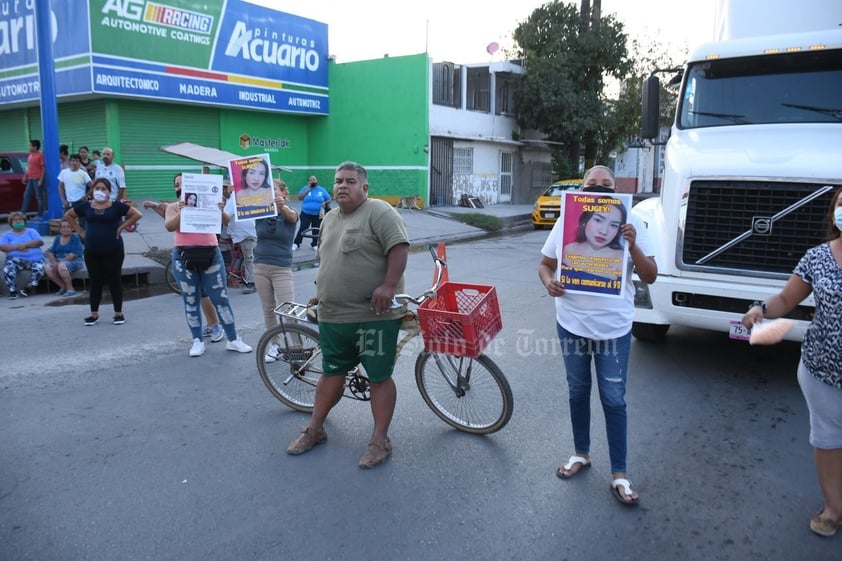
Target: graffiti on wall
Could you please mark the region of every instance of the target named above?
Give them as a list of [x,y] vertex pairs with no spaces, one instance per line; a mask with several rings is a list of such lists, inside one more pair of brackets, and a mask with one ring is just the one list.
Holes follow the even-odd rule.
[[499,179],[497,175],[469,174],[453,174],[453,191],[451,204],[458,205],[462,195],[466,194],[470,197],[476,197],[480,199],[485,206],[496,204],[499,202]]

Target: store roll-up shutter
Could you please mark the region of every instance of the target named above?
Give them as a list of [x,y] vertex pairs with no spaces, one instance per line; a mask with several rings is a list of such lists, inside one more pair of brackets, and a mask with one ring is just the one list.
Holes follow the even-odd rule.
[[106,144],[105,113],[105,102],[101,100],[85,102],[64,103],[58,104],[59,129],[59,144],[67,144],[70,153],[78,153],[80,146],[87,146],[91,152],[95,150],[101,151]]
[[219,110],[213,108],[161,103],[133,102],[121,102],[119,108],[119,118],[121,149],[116,159],[126,168],[126,180],[128,188],[128,196],[134,200],[142,198],[172,199],[172,176],[178,172],[200,172],[201,164],[195,161],[162,152],[159,147],[183,142],[190,142],[219,148]]

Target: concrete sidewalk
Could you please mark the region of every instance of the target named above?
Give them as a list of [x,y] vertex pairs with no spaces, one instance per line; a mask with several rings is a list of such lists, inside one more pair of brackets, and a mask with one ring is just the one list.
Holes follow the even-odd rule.
[[[412,246],[436,245],[440,242],[451,243],[486,237],[490,233],[483,229],[467,225],[454,217],[468,213],[483,214],[497,217],[505,230],[531,227],[530,218],[532,205],[495,205],[490,207],[479,209],[455,207],[438,207],[422,210],[398,210],[406,222]],[[147,285],[165,284],[165,266],[153,258],[169,252],[173,246],[173,234],[165,230],[162,218],[152,211],[139,208],[144,216],[138,223],[136,231],[123,234],[126,253],[123,269],[125,275],[135,275],[137,279],[145,276]],[[312,267],[316,265],[316,253],[307,243],[292,255],[294,270]],[[45,249],[50,248],[54,235],[44,235]],[[11,229],[6,221],[0,224],[0,234]],[[56,298],[39,291],[33,298]],[[5,286],[2,286],[3,296],[7,296]],[[45,278],[41,284],[48,282]]]

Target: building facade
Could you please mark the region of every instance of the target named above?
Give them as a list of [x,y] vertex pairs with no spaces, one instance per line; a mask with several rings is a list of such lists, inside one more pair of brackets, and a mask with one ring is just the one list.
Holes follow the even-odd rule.
[[[54,50],[59,138],[74,153],[83,145],[95,151],[110,146],[126,172],[127,194],[132,199],[172,197],[172,176],[178,172],[200,172],[202,163],[161,151],[161,147],[188,141],[242,155],[268,153],[273,164],[289,169],[282,177],[294,192],[313,174],[329,187],[336,164],[352,159],[368,167],[371,194],[395,203],[399,198],[417,196],[423,206],[457,204],[464,193],[485,203],[532,202],[534,189],[552,182],[549,154],[540,143],[526,143],[513,115],[512,80],[521,68],[509,63],[458,66],[448,63],[432,63],[426,54],[337,64],[328,56],[327,25],[237,0],[170,0],[155,2],[144,0],[51,0],[55,30]],[[32,8],[22,1],[0,24],[0,149],[25,151],[30,138],[41,138],[41,117]]]

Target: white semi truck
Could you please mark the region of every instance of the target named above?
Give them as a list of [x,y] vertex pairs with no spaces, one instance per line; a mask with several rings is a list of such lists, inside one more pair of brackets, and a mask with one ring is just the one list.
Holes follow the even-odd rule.
[[[636,279],[636,314],[632,334],[641,340],[662,341],[671,325],[724,331],[740,337],[738,321],[753,301],[763,299],[779,291],[806,250],[824,240],[831,197],[842,185],[842,0],[755,2],[744,0],[732,3],[741,10],[735,13],[726,1],[719,19],[720,40],[696,47],[682,71],[676,114],[665,149],[665,162],[660,195],[637,204],[635,211],[644,219],[655,247],[659,273],[656,283],[647,286]],[[643,133],[646,138],[658,137],[658,77],[653,75],[644,83]],[[786,338],[800,341],[815,309],[810,297],[788,316],[798,321]],[[810,31],[786,32],[800,26],[809,26]]]

